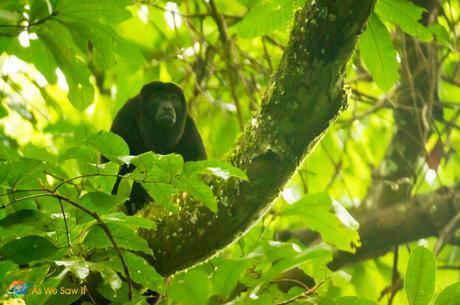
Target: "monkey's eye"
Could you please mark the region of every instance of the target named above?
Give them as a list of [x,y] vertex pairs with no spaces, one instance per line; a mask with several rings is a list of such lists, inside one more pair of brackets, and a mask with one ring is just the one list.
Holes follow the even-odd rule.
[[169,97],[169,98],[173,104],[178,105],[180,104],[180,100],[179,96],[175,94],[171,94]]

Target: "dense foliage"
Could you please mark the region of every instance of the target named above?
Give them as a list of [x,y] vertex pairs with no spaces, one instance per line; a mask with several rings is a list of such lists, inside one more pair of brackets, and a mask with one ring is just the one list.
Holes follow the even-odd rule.
[[[271,78],[286,51],[295,14],[306,6],[322,1],[274,0],[203,1],[79,0],[5,0],[0,2],[0,304],[71,304],[78,300],[87,304],[147,304],[147,294],[158,293],[157,304],[310,304],[359,305],[363,304],[460,305],[460,254],[459,247],[460,203],[460,85],[458,43],[460,8],[458,0],[378,0],[345,72],[348,107],[297,170],[266,214],[240,238],[205,262],[172,275],[161,275],[147,260],[155,251],[140,232],[157,229],[157,220],[177,214],[188,203],[216,212],[224,199],[208,183],[212,178],[224,184],[248,181],[246,173],[224,160],[245,127],[252,128],[253,118],[271,85]],[[189,112],[198,123],[210,160],[185,163],[181,156],[149,153],[131,157],[125,141],[108,131],[117,110],[149,80],[174,81],[184,89]],[[141,183],[153,199],[155,217],[143,214],[128,217],[121,210],[134,181]],[[134,164],[137,170],[123,177],[118,195],[110,194],[122,164]],[[334,21],[335,16],[326,11],[315,11],[316,16]],[[276,128],[276,123],[268,116],[261,118]],[[310,50],[329,55],[333,50]],[[100,154],[111,160],[102,164]],[[295,69],[309,70],[300,63]],[[303,122],[289,122],[294,128]],[[257,177],[247,182],[257,185]]]

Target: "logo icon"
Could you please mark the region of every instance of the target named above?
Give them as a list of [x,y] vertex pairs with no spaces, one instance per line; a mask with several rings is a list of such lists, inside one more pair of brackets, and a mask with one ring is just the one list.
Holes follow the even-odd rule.
[[7,292],[14,297],[26,295],[28,291],[28,287],[26,282],[25,284],[22,280],[15,280],[17,281],[13,281],[9,286]]

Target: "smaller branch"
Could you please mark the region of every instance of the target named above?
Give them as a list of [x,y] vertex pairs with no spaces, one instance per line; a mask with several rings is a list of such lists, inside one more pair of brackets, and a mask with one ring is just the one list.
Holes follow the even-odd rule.
[[269,42],[273,45],[279,48],[284,51],[285,50],[285,46],[284,46],[279,42],[277,41],[272,37],[266,35],[262,37],[264,38],[263,39],[268,41]]
[[[195,18],[202,19],[207,17],[211,17],[213,16],[209,13],[204,13],[186,14],[171,10],[165,8],[157,4],[150,3],[152,4],[149,4],[153,7],[163,11],[166,12],[170,13],[175,14],[183,18],[188,18],[190,19]],[[227,19],[233,20],[234,22],[240,20],[244,17],[239,16],[224,14],[222,14],[223,17]]]
[[437,257],[445,245],[455,233],[455,232],[458,228],[460,224],[460,213],[459,211],[445,227],[442,231],[439,237],[435,246],[434,253]]
[[267,46],[266,42],[266,38],[265,40],[263,36],[262,38],[262,42],[264,54],[264,56],[269,66],[270,72],[271,74],[273,71],[273,65],[270,56]]
[[64,201],[78,209],[93,217],[101,227],[112,244],[119,258],[123,268],[127,282],[128,286],[128,296],[131,301],[132,295],[133,286],[131,276],[125,260],[121,249],[118,245],[106,223],[104,222],[98,214],[79,204],[71,199],[64,196],[56,192],[55,190],[44,187],[44,191],[47,193],[33,195],[20,198],[12,201],[6,204],[1,205],[0,208],[1,209],[5,208],[10,205],[18,202],[30,199],[35,199],[41,197],[50,197],[58,199],[61,204],[63,200]]
[[391,285],[390,296],[388,300],[388,305],[392,305],[393,303],[394,298],[396,294],[399,289],[398,285],[397,285],[400,278],[398,270],[398,266],[399,250],[398,246],[395,246],[393,253],[393,265],[392,276]]
[[133,292],[132,293],[133,285],[131,276],[124,257],[121,249],[118,245],[110,230],[107,225],[96,212],[94,212],[66,197],[50,189],[44,189],[49,192],[49,195],[56,198],[60,201],[64,201],[68,203],[76,208],[81,210],[91,216],[96,220],[103,230],[111,242],[119,258],[123,268],[127,282],[128,286],[128,297],[131,301]]
[[227,31],[227,27],[226,22],[223,16],[218,12],[217,7],[214,0],[209,0],[209,6],[211,15],[215,22],[218,28],[219,36],[223,46],[223,50],[224,54],[222,58],[225,62],[227,67],[229,77],[231,94],[234,101],[237,112],[237,116],[239,124],[241,131],[244,127],[244,123],[242,111],[238,93],[236,92],[237,84],[239,78],[242,80],[238,72],[239,70],[237,66],[234,61],[235,52],[233,42],[229,37]]
[[61,212],[63,216],[64,223],[66,232],[66,235],[68,246],[70,250],[71,255],[73,255],[73,251],[71,242],[70,233],[68,226],[67,219],[62,201],[63,200],[59,199],[60,209],[61,207]]

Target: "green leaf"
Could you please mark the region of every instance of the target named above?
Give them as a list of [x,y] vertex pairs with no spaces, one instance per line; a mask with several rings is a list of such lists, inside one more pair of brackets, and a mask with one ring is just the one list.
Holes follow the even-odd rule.
[[23,18],[24,5],[23,1],[11,0],[2,0],[0,3],[0,24],[5,25],[5,27],[0,28],[0,35],[5,34],[9,36],[17,36],[22,29],[18,26]]
[[103,215],[102,218],[106,223],[114,223],[123,224],[131,226],[155,230],[156,228],[156,223],[149,219],[141,217],[135,216],[129,216],[125,214],[122,212],[115,212],[117,213],[106,214],[108,215]]
[[[148,254],[153,255],[152,251],[149,247],[147,241],[140,236],[134,231],[129,227],[124,225],[118,224],[107,224],[110,231],[118,246],[130,250],[135,250],[141,251]],[[100,225],[96,225],[91,228],[86,237],[84,242],[87,246],[95,248],[109,248],[114,247],[109,238]]]
[[184,176],[189,176],[195,174],[206,172],[213,174],[213,175],[226,180],[231,177],[233,177],[247,181],[248,178],[245,172],[227,162],[219,160],[203,160],[199,161],[190,161],[185,163],[184,168]]
[[210,281],[206,273],[200,270],[190,270],[190,271],[176,275],[169,286],[167,290],[168,297],[172,300],[174,304],[179,303],[183,305],[206,305],[209,297],[210,285]]
[[275,30],[283,27],[287,27],[289,21],[293,15],[296,0],[264,0],[251,7],[249,11],[245,16],[241,22],[236,25],[236,29],[241,36],[246,38],[251,37],[260,36],[271,33]]
[[5,285],[9,285],[12,281],[16,280],[17,275],[19,272],[19,266],[12,261],[10,260],[0,260],[0,271],[2,283],[0,284],[0,288],[2,291],[6,291],[7,286]]
[[61,162],[67,160],[71,159],[75,159],[83,161],[89,163],[96,163],[98,159],[98,156],[96,151],[92,148],[85,146],[78,146],[76,147],[72,147],[64,152],[60,157],[59,159]]
[[345,297],[340,297],[335,300],[337,305],[377,305],[377,303],[373,301],[368,300],[360,297],[354,296],[343,296]]
[[32,261],[47,259],[52,257],[57,252],[58,248],[46,238],[37,235],[33,235],[13,240],[5,244],[0,250],[0,256],[4,259],[9,259],[20,265],[29,263]]
[[182,174],[184,163],[183,158],[181,155],[175,154],[169,154],[167,155],[157,155],[158,157],[158,162],[155,163],[155,170],[161,169],[165,172],[169,173],[172,179],[174,176],[178,176]]
[[129,65],[137,68],[143,65],[145,59],[137,47],[118,35],[116,31],[110,26],[97,22],[85,20],[73,20],[64,22],[68,27],[75,41],[82,41],[86,42],[82,47],[86,47],[88,41],[93,45],[92,54],[92,60],[100,69],[105,70],[109,69],[116,65],[126,63],[126,58],[130,58]]
[[115,291],[121,288],[122,284],[122,282],[118,274],[108,266],[107,266],[105,262],[103,263],[95,263],[93,262],[89,264],[90,268],[92,271],[96,271],[100,273],[104,281],[109,284],[113,291]]
[[[96,287],[97,292],[106,299],[109,300],[108,304],[115,305],[149,305],[145,300],[147,296],[142,296],[137,289],[133,289],[133,297],[131,301],[128,298],[128,287],[126,282],[122,282],[121,288],[114,293],[114,291],[109,284],[102,281],[100,281]],[[91,304],[86,304],[89,305]]]
[[67,28],[61,24],[51,19],[37,27],[37,34],[47,46],[54,56],[66,78],[69,89],[68,97],[73,106],[82,111],[93,102],[94,92],[94,88],[90,81],[91,73],[85,61],[85,57],[75,44]]
[[99,214],[104,214],[111,210],[115,207],[117,203],[116,201],[117,197],[116,196],[101,192],[91,192],[85,194],[79,198],[79,204]]
[[435,305],[460,305],[460,282],[458,282],[451,285],[446,288],[441,292],[436,300]]
[[425,9],[416,5],[408,0],[380,0],[376,2],[375,11],[381,19],[390,21],[400,26],[403,31],[417,38],[422,41],[429,41],[433,38],[430,32],[424,25],[419,22]]
[[46,79],[49,83],[53,84],[57,82],[56,68],[58,68],[58,63],[53,53],[41,39],[30,40],[30,46],[26,48],[20,45],[17,39],[11,43],[9,51],[22,60],[33,64],[36,68]]
[[249,260],[238,260],[234,261],[230,260],[225,260],[222,264],[218,265],[212,275],[212,289],[213,295],[218,295],[227,298],[235,288],[241,276],[246,269],[251,263]]
[[127,10],[126,7],[132,4],[130,0],[82,0],[78,1],[70,0],[60,0],[57,5],[55,10],[59,12],[59,18],[66,20],[71,19],[96,21],[103,22],[118,23],[132,16]]
[[431,251],[423,247],[416,247],[411,253],[408,264],[405,277],[405,289],[409,305],[427,305],[430,301],[433,295],[435,286],[436,266],[435,258]]
[[139,179],[146,179],[158,182],[163,182],[170,183],[175,178],[176,178],[182,174],[184,163],[182,156],[175,154],[161,155],[151,152],[147,152],[128,160],[136,166],[136,170],[130,175]]
[[[116,208],[120,203],[124,202],[124,200],[119,198],[116,196],[101,192],[90,192],[85,194],[79,198],[78,203],[82,206],[100,215],[104,214]],[[81,210],[78,210],[77,215],[77,219],[78,223],[85,223],[95,219],[90,215]]]
[[169,184],[161,183],[141,183],[146,190],[148,194],[152,197],[155,202],[164,208],[172,212],[177,213],[180,207],[172,202],[172,197],[180,192],[173,186]]
[[248,8],[249,8],[261,2],[261,0],[238,0],[238,2],[239,2]]
[[360,38],[359,45],[361,57],[377,85],[384,90],[390,89],[396,82],[399,78],[399,65],[397,61],[397,53],[392,43],[390,35],[384,24],[380,20],[377,15],[372,14],[369,20],[367,28]]
[[93,147],[100,152],[104,156],[110,160],[114,161],[118,161],[117,157],[124,156],[129,154],[129,150],[128,146],[124,140],[118,135],[111,132],[105,131],[98,131],[100,132],[90,134],[86,139],[88,144]]
[[264,244],[264,255],[266,255],[272,263],[271,268],[264,273],[261,277],[263,281],[269,281],[282,273],[299,266],[308,261],[326,257],[326,260],[332,260],[332,249],[328,246],[320,245],[311,247],[307,249],[301,249],[298,245],[291,243],[285,243],[273,241],[269,241],[268,246]]
[[43,162],[38,160],[23,158],[16,161],[8,162],[4,163],[0,171],[0,181],[5,180],[7,181],[8,185],[17,187],[21,185],[36,181],[40,177],[44,177],[44,171],[46,168],[46,164]]
[[54,10],[53,3],[51,3],[55,1],[45,0],[31,0],[30,3],[30,9],[29,22],[32,23],[40,22],[40,20],[42,20],[48,17],[52,14]]
[[[111,193],[115,182],[117,179],[117,175],[119,171],[119,167],[116,163],[112,162],[108,162],[103,164],[96,164],[90,163],[90,164],[82,162],[83,163],[80,167],[84,174],[95,175],[93,176],[89,176],[84,180],[92,184],[93,188],[106,193]],[[116,201],[118,203],[125,200],[129,197],[129,193],[123,194],[123,195],[119,193],[116,195],[120,198]]]
[[449,33],[445,26],[444,26],[440,24],[433,24],[428,27],[431,32],[435,37],[438,42],[442,43],[444,47],[448,48],[449,50],[454,51],[455,49],[452,44],[453,43],[449,35]]
[[[129,270],[133,281],[144,286],[145,287],[158,292],[162,292],[165,290],[164,279],[145,259],[133,253],[124,250],[123,254]],[[114,270],[123,274],[124,270],[120,261],[119,257],[115,254],[111,254],[107,261],[102,262],[111,266]]]
[[353,252],[361,245],[358,232],[358,224],[348,212],[336,201],[332,201],[330,197],[322,193],[318,194],[310,194],[303,197],[293,204],[288,205],[281,211],[280,216],[285,216],[297,221],[311,229],[319,233],[325,242],[331,243],[340,249],[346,251]]
[[46,214],[35,210],[27,209],[23,209],[8,215],[4,218],[0,220],[0,226],[9,230],[14,231],[14,226],[28,226],[32,227],[36,230],[42,230],[46,232],[54,231],[56,224],[56,220],[51,218]]
[[84,260],[83,258],[79,257],[78,258],[65,260],[59,260],[54,263],[58,266],[63,266],[65,270],[70,272],[72,273],[78,278],[82,280],[84,279],[89,275],[90,271],[89,267],[89,263]]
[[176,187],[182,191],[184,191],[188,193],[196,199],[200,201],[201,203],[215,213],[217,210],[217,201],[209,185],[203,182],[198,176],[194,175],[180,180],[175,183]]

